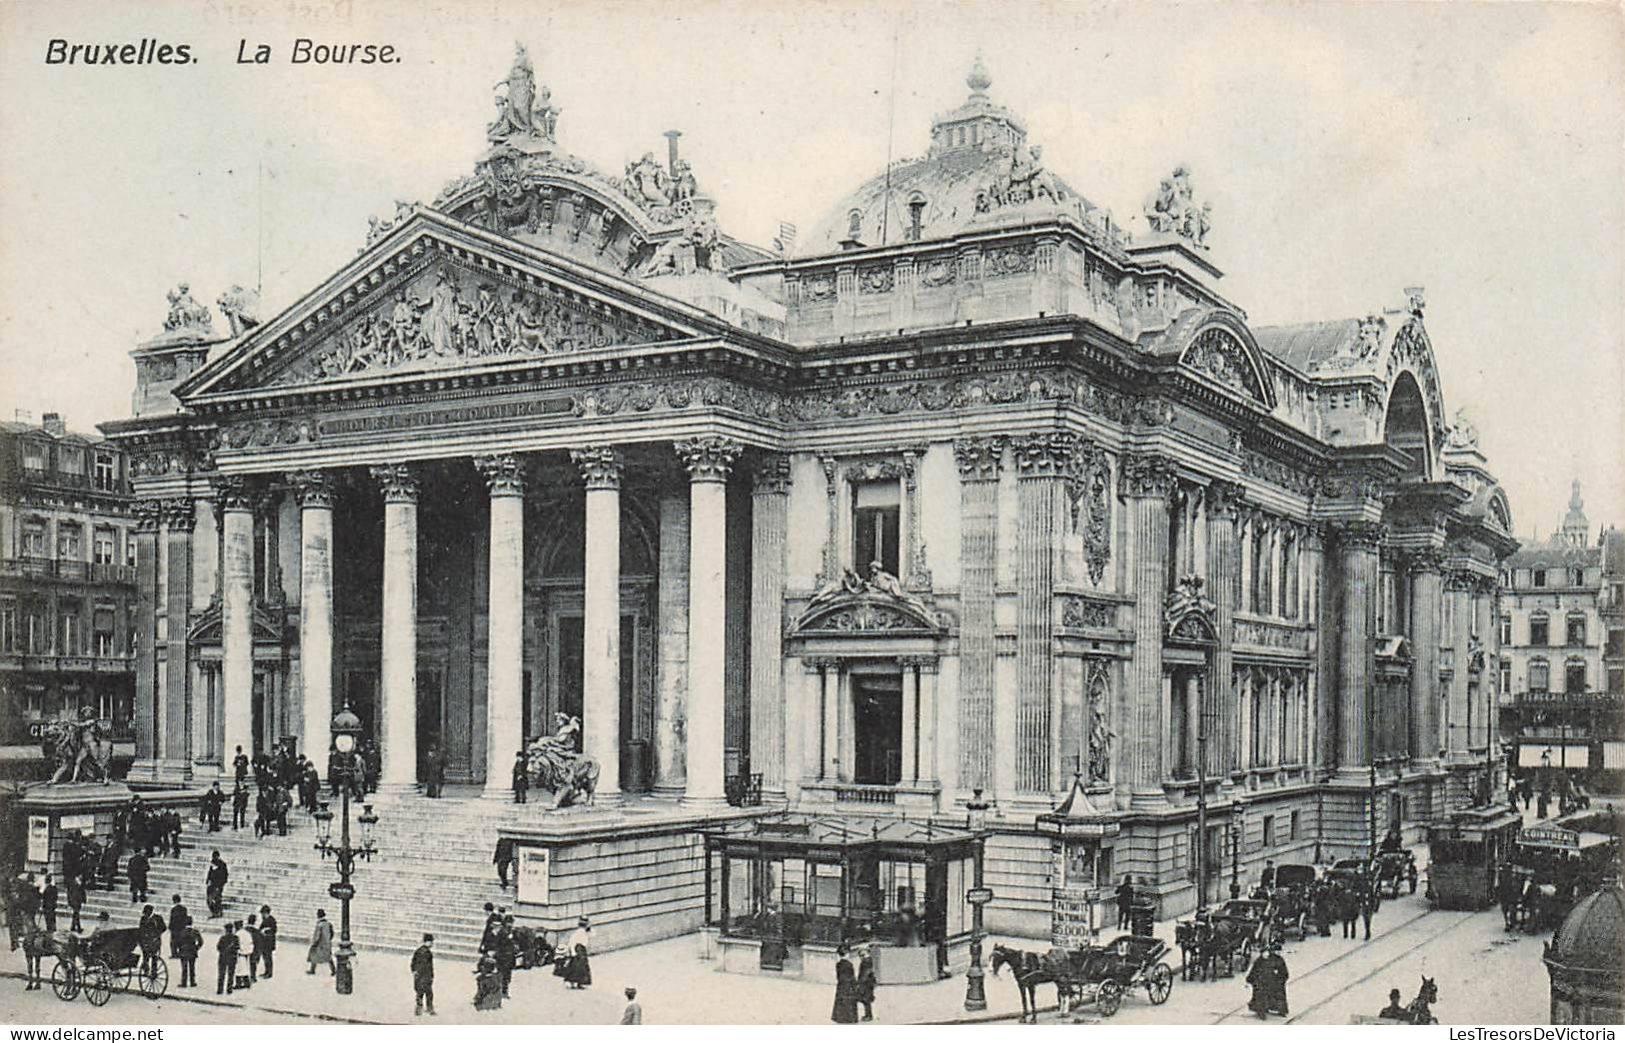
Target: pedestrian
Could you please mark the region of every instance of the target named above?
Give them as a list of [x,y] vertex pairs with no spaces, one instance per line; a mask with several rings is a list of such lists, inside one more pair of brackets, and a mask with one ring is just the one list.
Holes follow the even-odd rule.
[[836,979],[835,994],[831,1017],[831,1022],[845,1024],[858,1022],[856,977],[847,946],[842,945],[837,948]]
[[1272,945],[1265,954],[1257,959],[1248,974],[1247,981],[1253,989],[1249,1007],[1261,1021],[1270,1013],[1277,1013],[1283,1016],[1289,1014],[1285,986],[1289,976],[1288,968],[1277,947]]
[[180,987],[196,987],[196,962],[203,945],[203,939],[195,924],[188,920],[187,926],[182,932],[176,955],[179,961],[181,973]]
[[263,940],[256,914],[250,914],[247,920],[246,929],[248,944],[245,950],[248,958],[249,982],[257,982],[260,961],[263,957]]
[[56,915],[59,898],[59,891],[50,874],[46,874],[44,878],[44,886],[41,891],[41,902],[40,906],[46,932],[52,934],[56,933]]
[[637,992],[636,988],[628,986],[624,991],[627,1001],[620,1021],[620,1025],[641,1025],[643,1021],[641,1006],[636,1000]]
[[510,868],[516,865],[515,848],[513,839],[509,837],[499,837],[497,841],[493,859],[499,878],[500,886],[505,890],[509,885],[508,876]]
[[146,902],[148,895],[148,875],[150,867],[150,861],[145,851],[138,848],[130,856],[127,863],[131,903]]
[[495,934],[501,922],[502,916],[496,912],[493,903],[488,902],[484,904],[485,922],[479,948],[483,950],[492,949]]
[[1388,1006],[1383,1009],[1378,1015],[1378,1019],[1408,1022],[1408,1012],[1402,1002],[1402,992],[1396,988],[1390,990]]
[[1116,897],[1119,920],[1118,921],[1118,930],[1127,930],[1131,928],[1131,914],[1134,897],[1134,890],[1131,875],[1125,874],[1116,892]]
[[529,778],[525,752],[521,750],[516,753],[511,772],[512,789],[514,796],[514,804],[526,804],[529,785]]
[[496,932],[493,956],[497,963],[503,997],[508,999],[512,976],[516,960],[516,953],[514,933],[514,921],[512,915],[506,915]]
[[272,978],[274,967],[274,955],[277,945],[278,924],[268,904],[260,907],[260,919],[261,939],[263,947],[261,961],[263,969],[262,977],[268,980]]
[[1276,885],[1276,871],[1273,859],[1266,859],[1266,865],[1260,876],[1260,887],[1267,891],[1273,891]]
[[316,920],[307,954],[308,974],[314,974],[316,966],[321,965],[327,966],[331,974],[336,973],[332,951],[333,929],[331,924],[326,918],[325,910],[318,909],[316,916]]
[[32,991],[42,989],[44,985],[42,974],[42,961],[48,947],[48,933],[42,930],[37,923],[26,923],[22,939],[22,947],[25,955],[27,984],[24,991]]
[[1350,886],[1344,886],[1337,891],[1336,896],[1338,915],[1342,925],[1344,939],[1354,939],[1356,935],[1356,925],[1362,904],[1360,897]]
[[109,841],[101,850],[99,863],[104,889],[114,891],[119,859],[119,848],[110,837]]
[[860,950],[860,957],[857,973],[857,998],[864,1010],[862,1021],[873,1021],[873,1006],[877,981],[871,946],[866,944]]
[[1371,919],[1377,908],[1378,898],[1374,887],[1365,892],[1360,903],[1359,912],[1364,924],[1364,941],[1369,941],[1371,937]]
[[83,879],[71,878],[67,881],[67,902],[72,915],[70,930],[74,932],[82,932],[81,913],[85,898],[85,885]]
[[244,753],[242,747],[238,744],[233,761],[233,766],[236,786],[240,789],[244,786],[248,774],[250,763],[249,759]]
[[432,949],[434,938],[433,933],[425,933],[422,937],[422,943],[413,953],[410,964],[415,995],[415,1016],[423,1015],[426,1006],[428,1015],[435,1016],[433,991],[434,973],[434,963]]
[[253,959],[252,939],[245,929],[243,921],[235,921],[232,926],[237,942],[238,967],[248,969],[249,973],[245,974],[241,973],[237,974],[237,988],[246,989],[255,980],[252,973]]
[[209,832],[217,832],[221,830],[221,817],[222,809],[226,799],[219,782],[215,781],[205,797],[204,803]]
[[591,939],[591,929],[589,919],[584,916],[579,918],[577,928],[570,937],[568,943],[569,962],[564,978],[572,988],[581,989],[590,986],[592,982],[590,963]]
[[235,975],[238,950],[238,942],[231,923],[222,926],[221,934],[217,942],[217,995],[229,994],[235,991]]
[[141,951],[141,966],[143,973],[151,973],[160,957],[166,925],[163,919],[150,904],[143,907],[138,926],[138,940]]
[[427,775],[426,786],[426,796],[430,798],[440,798],[444,783],[445,759],[437,744],[430,744],[426,762]]
[[224,890],[229,878],[229,870],[219,851],[215,850],[212,854],[206,881],[206,896],[210,917],[217,918],[223,914]]
[[233,814],[232,821],[232,827],[234,831],[240,829],[247,821],[247,810],[249,793],[240,779],[231,797]]
[[502,995],[496,962],[488,950],[482,949],[474,972],[476,979],[476,991],[473,1002],[475,1009],[484,1011],[501,1009],[502,1003]]

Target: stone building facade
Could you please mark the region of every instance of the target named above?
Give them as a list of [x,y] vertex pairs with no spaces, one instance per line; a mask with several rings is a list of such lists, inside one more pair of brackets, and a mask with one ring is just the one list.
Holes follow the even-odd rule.
[[39,765],[41,729],[51,721],[74,718],[87,708],[106,724],[121,754],[128,755],[133,709],[136,526],[122,448],[99,435],[69,431],[61,414],[48,412],[38,424],[25,419],[0,423],[0,746],[8,747],[6,760]]
[[288,734],[323,750],[327,717],[345,699],[382,743],[385,786],[411,787],[430,740],[445,748],[452,778],[502,791],[520,738],[552,730],[555,713],[582,716],[586,750],[602,763],[599,799],[674,799],[699,810],[725,800],[729,778],[759,776],[764,804],[840,813],[959,817],[978,792],[989,804],[991,925],[1048,933],[1050,842],[1033,825],[1079,779],[1113,828],[1089,860],[1102,882],[1133,872],[1174,912],[1195,902],[1197,793],[1205,794],[1209,870],[1365,848],[1373,826],[1418,822],[1469,795],[1462,771],[1494,736],[1446,728],[1491,687],[1498,562],[1513,549],[1510,513],[1467,425],[1448,423],[1419,288],[1362,318],[1258,328],[1225,296],[1187,170],[1177,170],[1147,202],[1148,233],[1135,237],[1050,171],[978,64],[965,103],[933,121],[928,152],[868,181],[798,243],[763,251],[726,235],[674,132],[664,163],[648,152],[615,177],[560,147],[555,109],[504,110],[473,173],[374,227],[361,254],[284,312],[259,323],[229,294],[230,334],[178,290],[164,334],[137,350],[137,414],[105,428],[132,453],[147,548],[165,548],[143,619],[138,711],[142,771],[173,782],[217,772],[224,752]]

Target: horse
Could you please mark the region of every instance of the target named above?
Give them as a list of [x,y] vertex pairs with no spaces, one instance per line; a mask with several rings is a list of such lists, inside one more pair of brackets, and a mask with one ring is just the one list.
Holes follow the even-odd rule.
[[1434,979],[1422,976],[1422,982],[1418,994],[1406,1007],[1403,1023],[1408,1024],[1421,1025],[1438,1024],[1437,1020],[1431,1013],[1431,1004],[1437,1002],[1439,998],[1437,987]]
[[1037,1022],[1036,986],[1047,983],[1056,985],[1058,1007],[1065,1011],[1074,994],[1074,987],[1058,969],[1057,953],[1062,961],[1066,959],[1065,950],[1053,950],[1044,954],[995,945],[990,963],[992,973],[997,978],[1002,967],[1009,965],[1018,988],[1023,1008],[1022,1021]]

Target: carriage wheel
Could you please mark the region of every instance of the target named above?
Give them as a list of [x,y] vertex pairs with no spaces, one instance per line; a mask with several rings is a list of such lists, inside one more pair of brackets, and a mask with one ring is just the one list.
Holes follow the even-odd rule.
[[161,956],[154,956],[150,970],[139,974],[138,985],[140,992],[149,999],[157,999],[167,994],[168,978],[167,964]]
[[70,1001],[77,997],[80,990],[81,984],[79,976],[71,963],[59,958],[54,967],[51,974],[52,989],[60,1000]]
[[1153,1004],[1158,1005],[1165,1003],[1171,994],[1172,984],[1172,973],[1169,967],[1164,963],[1159,962],[1152,967],[1149,973],[1147,983],[1148,997]]
[[103,1007],[110,999],[114,988],[114,979],[113,972],[103,965],[96,964],[86,968],[84,990],[85,996],[93,1006]]
[[1114,979],[1107,979],[1101,983],[1098,989],[1096,999],[1096,1006],[1103,1016],[1109,1017],[1115,1014],[1120,1007],[1122,1000],[1122,988]]

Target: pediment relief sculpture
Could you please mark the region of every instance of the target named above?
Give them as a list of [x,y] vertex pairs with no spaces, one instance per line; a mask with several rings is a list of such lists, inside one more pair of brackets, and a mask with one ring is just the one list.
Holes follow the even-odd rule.
[[623,344],[663,340],[669,331],[644,319],[589,303],[546,283],[520,288],[449,264],[424,272],[351,321],[321,348],[302,358],[279,377],[278,384],[302,384],[356,375],[434,370],[490,360],[569,353]]
[[1203,591],[1205,582],[1200,576],[1190,575],[1179,580],[1174,590],[1166,596],[1164,613],[1165,637],[1172,639],[1200,642],[1213,642],[1216,638],[1216,604]]
[[943,627],[935,610],[924,598],[907,590],[899,579],[875,561],[868,566],[868,578],[861,577],[853,568],[846,568],[813,594],[807,606],[792,628],[794,632],[827,631],[857,632],[862,631],[938,631]]

